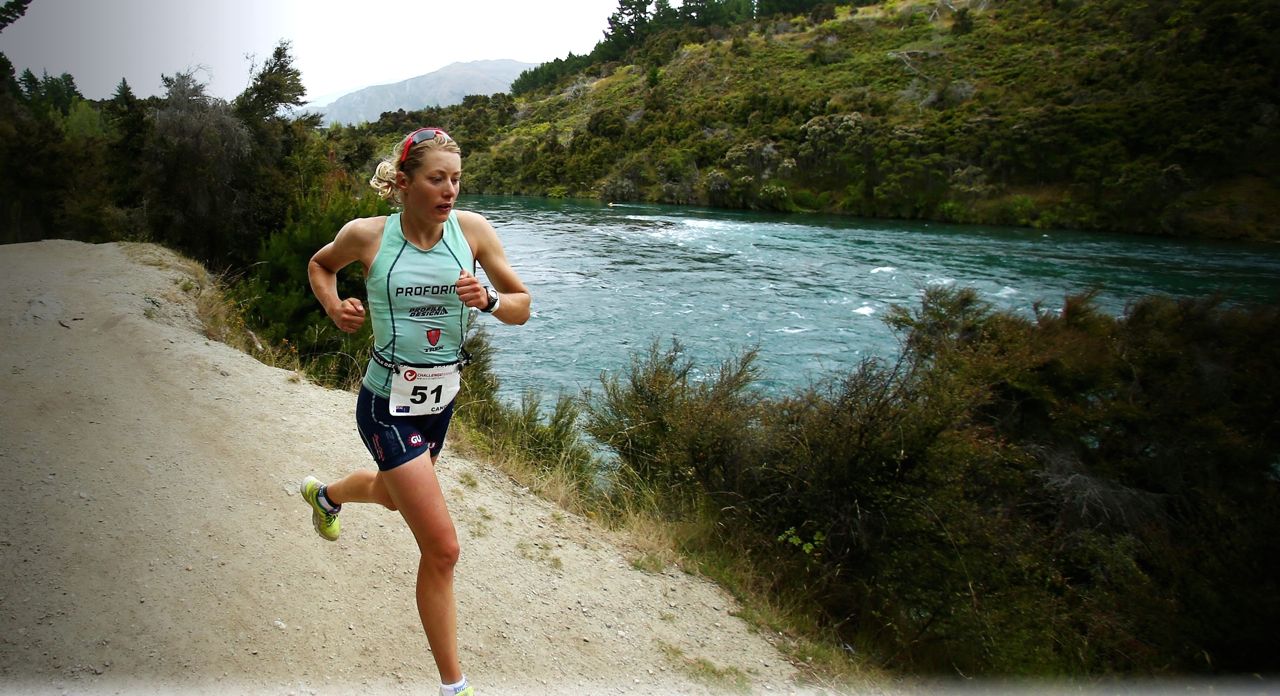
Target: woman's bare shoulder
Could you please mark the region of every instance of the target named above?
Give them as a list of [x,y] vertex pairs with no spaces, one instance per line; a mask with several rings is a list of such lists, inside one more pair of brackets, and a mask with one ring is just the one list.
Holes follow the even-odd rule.
[[352,219],[341,228],[336,237],[334,243],[338,246],[350,249],[376,248],[380,243],[387,216],[377,216],[373,217]]
[[482,214],[471,211],[458,210],[456,212],[458,222],[462,230],[469,236],[474,234],[487,235],[493,235],[495,232],[491,224]]
[[363,218],[356,218],[351,220],[343,226],[340,234],[350,234],[361,237],[380,236],[384,228],[388,216],[383,215]]

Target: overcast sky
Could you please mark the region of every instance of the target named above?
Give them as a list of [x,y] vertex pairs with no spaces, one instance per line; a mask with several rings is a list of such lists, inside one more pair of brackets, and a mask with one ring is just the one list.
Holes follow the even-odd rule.
[[195,68],[211,95],[230,100],[249,84],[252,55],[260,65],[281,38],[291,41],[295,67],[301,71],[309,100],[328,98],[369,85],[392,83],[434,71],[453,62],[504,58],[533,63],[590,51],[603,36],[608,17],[617,7],[617,0],[459,0],[452,2],[413,0],[34,0],[23,17],[0,33],[0,49],[20,73],[28,67],[37,75],[71,73],[82,95],[95,100],[111,96],[122,77],[139,97],[161,93],[160,77]]

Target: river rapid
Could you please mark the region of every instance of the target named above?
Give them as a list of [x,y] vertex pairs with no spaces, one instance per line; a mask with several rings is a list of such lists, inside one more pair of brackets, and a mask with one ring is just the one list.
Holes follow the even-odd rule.
[[510,261],[533,293],[533,313],[527,325],[509,328],[485,317],[481,320],[495,347],[494,367],[505,395],[514,400],[527,389],[549,398],[597,386],[601,374],[623,370],[657,339],[665,347],[678,338],[700,374],[714,371],[718,363],[752,347],[760,349],[761,386],[777,394],[851,368],[867,357],[896,358],[899,338],[882,320],[892,305],[917,306],[924,289],[934,285],[973,287],[990,303],[1031,317],[1037,305],[1056,310],[1068,295],[1095,290],[1099,307],[1117,315],[1136,298],[1159,293],[1180,297],[1220,294],[1232,302],[1280,302],[1280,245],[1190,241],[1123,235],[866,220],[822,215],[781,215],[670,206],[467,196],[459,206],[485,214],[498,231]]

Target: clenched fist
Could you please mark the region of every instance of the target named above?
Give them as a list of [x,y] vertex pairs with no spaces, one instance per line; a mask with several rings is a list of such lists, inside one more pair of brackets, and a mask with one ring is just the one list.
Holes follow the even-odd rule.
[[463,269],[460,273],[457,282],[457,294],[460,300],[467,306],[482,309],[488,306],[489,300],[486,289],[475,276]]
[[327,313],[338,328],[344,332],[351,333],[358,331],[365,321],[365,310],[360,300],[355,298],[349,298],[344,300],[334,309]]

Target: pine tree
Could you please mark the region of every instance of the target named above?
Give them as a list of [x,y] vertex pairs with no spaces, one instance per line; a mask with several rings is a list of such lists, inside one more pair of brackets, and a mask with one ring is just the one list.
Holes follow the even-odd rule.
[[255,75],[249,87],[235,99],[233,106],[237,115],[249,126],[276,116],[280,109],[297,107],[304,104],[305,90],[299,70],[293,66],[293,59],[290,53],[291,42],[281,40],[274,49],[272,55]]
[[111,179],[116,203],[121,209],[130,209],[140,205],[142,196],[141,179],[142,161],[148,130],[148,122],[142,104],[133,93],[127,81],[122,78],[112,98],[103,104],[104,114],[112,135],[107,156],[107,165],[112,175]]
[[30,4],[32,0],[10,0],[0,7],[0,32],[18,19],[23,15]]
[[608,29],[605,34],[607,43],[613,44],[619,54],[623,53],[638,43],[644,36],[649,19],[649,0],[619,0],[618,8],[608,19]]

